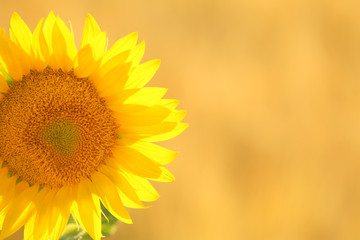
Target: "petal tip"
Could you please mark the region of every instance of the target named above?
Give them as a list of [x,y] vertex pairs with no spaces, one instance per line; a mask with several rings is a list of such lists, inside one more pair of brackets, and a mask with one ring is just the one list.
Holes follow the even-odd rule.
[[159,59],[155,59],[154,58],[153,63],[157,69],[159,68],[161,64],[161,60]]
[[17,18],[22,18],[20,16],[17,12],[13,12],[13,13],[11,17],[11,21]]

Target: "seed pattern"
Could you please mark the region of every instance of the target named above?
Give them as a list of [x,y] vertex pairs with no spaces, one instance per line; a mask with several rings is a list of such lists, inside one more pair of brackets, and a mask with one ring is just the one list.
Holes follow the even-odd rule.
[[41,72],[32,71],[20,81],[15,81],[3,98],[0,102],[0,156],[11,172],[31,184],[38,184],[42,186],[59,187],[78,183],[84,178],[91,178],[91,174],[98,169],[100,165],[105,164],[106,160],[112,156],[112,150],[117,143],[119,126],[109,109],[107,109],[105,100],[99,96],[91,80],[83,78],[77,78],[72,71],[64,73],[61,69],[55,70],[48,67]]

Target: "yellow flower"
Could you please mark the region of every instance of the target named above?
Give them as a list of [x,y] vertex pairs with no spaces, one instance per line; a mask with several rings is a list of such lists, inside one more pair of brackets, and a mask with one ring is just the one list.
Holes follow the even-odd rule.
[[0,239],[4,239],[25,225],[24,235],[26,240],[57,239],[61,236],[71,214],[93,239],[101,239],[101,214],[100,200],[113,216],[126,223],[132,222],[125,208],[144,208],[142,201],[155,201],[159,196],[148,180],[165,182],[174,180],[172,174],[162,166],[174,160],[177,154],[153,143],[169,139],[181,133],[188,125],[179,122],[185,117],[185,112],[175,109],[178,104],[178,100],[162,99],[167,89],[144,86],[154,75],[161,63],[158,59],[139,64],[144,52],[144,41],[137,45],[137,33],[132,33],[117,41],[111,48],[107,50],[107,38],[91,15],[87,15],[80,50],[77,50],[72,33],[60,18],[50,13],[46,19],[41,19],[32,33],[18,14],[14,13],[11,19],[10,40],[2,28],[0,32],[0,149]]

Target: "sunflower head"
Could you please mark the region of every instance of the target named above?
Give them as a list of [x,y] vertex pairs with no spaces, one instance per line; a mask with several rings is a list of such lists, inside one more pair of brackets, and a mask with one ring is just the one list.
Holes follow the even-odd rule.
[[162,99],[167,89],[144,87],[154,75],[160,64],[159,59],[140,64],[144,51],[144,43],[137,44],[137,34],[133,33],[117,41],[111,48],[107,49],[107,38],[91,15],[87,16],[80,49],[76,47],[72,33],[60,18],[50,13],[46,19],[41,19],[32,32],[15,12],[11,19],[10,37],[0,29],[0,146],[0,239],[6,238],[25,224],[25,239],[59,239],[71,214],[93,239],[101,239],[101,202],[115,218],[127,223],[132,223],[125,207],[144,208],[142,201],[155,201],[159,196],[147,180],[162,181],[172,181],[174,176],[162,166],[172,161],[177,154],[153,143],[173,138],[180,133],[188,126],[180,121],[185,117],[185,111],[177,110],[178,100]]

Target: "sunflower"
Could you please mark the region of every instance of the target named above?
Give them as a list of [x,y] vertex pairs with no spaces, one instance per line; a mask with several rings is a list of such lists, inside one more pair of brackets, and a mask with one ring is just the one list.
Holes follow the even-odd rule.
[[59,239],[71,215],[93,239],[101,239],[101,204],[116,218],[126,223],[133,223],[126,208],[146,208],[142,203],[156,200],[159,196],[148,180],[167,182],[173,181],[175,177],[162,165],[169,164],[178,154],[153,143],[172,138],[179,134],[188,126],[181,122],[185,115],[185,111],[177,110],[178,100],[162,99],[167,89],[151,87],[144,87],[154,75],[160,64],[160,60],[153,60],[140,64],[145,48],[144,41],[137,45],[137,33],[132,33],[119,40],[107,51],[107,37],[91,15],[87,15],[79,51],[75,45],[73,34],[62,20],[51,12],[46,19],[41,19],[32,33],[18,14],[13,13],[10,25],[9,38],[3,29],[0,30],[0,211],[0,239],[6,238],[25,225],[24,232],[25,239]]

